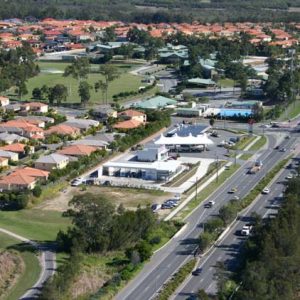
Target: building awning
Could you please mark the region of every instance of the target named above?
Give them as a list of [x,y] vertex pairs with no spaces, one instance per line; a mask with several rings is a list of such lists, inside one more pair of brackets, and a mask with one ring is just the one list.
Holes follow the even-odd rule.
[[163,135],[161,135],[159,139],[157,141],[153,142],[158,145],[211,145],[215,143],[212,140],[207,137],[207,134],[202,134],[195,136],[194,137],[191,133],[189,136],[179,136],[175,133],[172,137],[167,137]]

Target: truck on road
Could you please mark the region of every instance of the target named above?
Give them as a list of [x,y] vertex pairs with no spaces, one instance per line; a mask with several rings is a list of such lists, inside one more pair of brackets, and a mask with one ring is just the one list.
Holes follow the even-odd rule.
[[254,165],[250,168],[248,173],[251,174],[255,174],[261,169],[263,164],[262,163],[262,162],[258,160],[259,161],[256,161]]

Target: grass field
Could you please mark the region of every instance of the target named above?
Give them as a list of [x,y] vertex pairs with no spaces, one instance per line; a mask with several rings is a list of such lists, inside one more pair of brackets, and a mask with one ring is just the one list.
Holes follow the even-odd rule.
[[293,103],[289,104],[287,108],[283,112],[281,116],[280,115],[280,120],[285,120],[292,119],[296,117],[300,114],[300,101],[299,99]]
[[[25,265],[25,270],[23,274],[19,277],[16,283],[12,289],[5,298],[5,300],[14,300],[19,299],[19,297],[23,295],[27,289],[31,287],[37,280],[40,272],[40,268],[38,259],[34,252],[27,250],[23,249],[20,253]],[[6,249],[10,247],[15,248],[15,246],[19,244],[19,241],[5,234],[0,233],[0,250]],[[21,250],[22,248],[18,247]]]
[[[32,90],[36,87],[41,88],[44,84],[50,87],[58,83],[63,84],[68,88],[69,94],[67,100],[68,103],[79,103],[80,99],[78,95],[78,81],[71,77],[63,77],[63,73],[50,73],[53,72],[63,72],[68,63],[52,62],[39,62],[39,64],[41,71],[39,75],[35,77],[30,79],[27,83],[28,94],[23,97],[22,100],[30,100],[32,94]],[[136,76],[128,73],[128,71],[133,67],[130,65],[117,65],[121,74],[119,78],[110,83],[108,91],[108,99],[111,100],[113,95],[122,92],[138,91],[138,88],[142,85],[141,81],[141,77]],[[103,102],[101,90],[97,94],[94,89],[95,88],[91,88],[91,94],[90,103],[97,103],[101,104]],[[87,80],[92,87],[94,87],[94,83],[99,80],[103,80],[103,76],[99,74],[95,73],[90,73]],[[100,65],[92,65],[91,68],[96,70]]]
[[251,151],[257,151],[261,149],[267,142],[267,138],[265,136],[261,136],[261,138],[252,145],[249,149]]
[[44,211],[36,209],[27,209],[29,210],[13,211],[8,212],[4,211],[0,211],[0,227],[11,231],[15,233],[30,239],[41,241],[51,241],[55,240],[58,231],[66,229],[70,223],[68,219],[62,217],[60,212],[48,211]]

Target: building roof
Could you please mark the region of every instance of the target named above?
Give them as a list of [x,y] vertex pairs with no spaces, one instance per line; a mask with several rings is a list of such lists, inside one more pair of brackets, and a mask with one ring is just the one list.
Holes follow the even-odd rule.
[[47,178],[49,176],[50,172],[34,168],[28,167],[23,168],[17,169],[10,175],[14,176],[23,175],[33,177],[38,177]]
[[0,133],[0,140],[3,141],[7,142],[20,141],[22,140],[27,141],[28,139],[19,135],[15,134],[10,134],[5,132],[1,132],[3,133]]
[[136,106],[141,108],[148,109],[152,109],[163,108],[169,105],[176,105],[177,103],[177,101],[173,99],[161,96],[157,96],[150,99],[137,103]]
[[133,129],[138,127],[144,124],[142,123],[144,122],[141,122],[137,120],[131,119],[132,120],[128,120],[120,122],[119,122],[113,126],[116,129]]
[[170,137],[166,137],[162,134],[159,139],[154,142],[155,144],[160,145],[210,145],[214,144],[214,142],[208,138],[206,134],[202,134],[195,136],[194,137],[191,133],[189,136],[179,136],[175,133],[174,135]]
[[123,162],[115,161],[111,161],[104,164],[103,167],[108,167],[138,169],[151,169],[155,170],[162,171],[176,172],[177,168],[181,165],[180,161],[173,160],[171,161],[157,161],[148,163],[144,162],[129,161]]
[[19,154],[9,151],[1,150],[0,148],[0,155],[1,157],[12,158],[16,156],[17,155]]
[[91,146],[83,145],[72,145],[70,146],[65,147],[61,150],[57,151],[57,153],[66,155],[75,156],[84,156],[89,155],[97,150],[97,148]]
[[46,136],[47,135],[52,134],[68,135],[79,134],[80,132],[80,130],[78,128],[74,127],[64,124],[60,124],[55,126],[54,126],[45,131]]
[[71,141],[70,143],[74,145],[86,145],[94,147],[104,147],[108,146],[108,142],[101,140],[93,139],[89,139],[85,138],[85,139]]
[[0,184],[13,185],[23,185],[27,186],[30,184],[34,183],[36,180],[36,178],[34,177],[23,174],[15,174],[17,175],[10,174],[0,179]]
[[88,129],[90,127],[95,126],[95,127],[99,125],[100,124],[99,121],[88,119],[74,119],[64,122],[63,124],[67,125],[81,129]]
[[26,145],[19,143],[15,143],[13,144],[0,147],[1,150],[14,152],[19,153],[23,153],[25,150]]
[[54,164],[58,164],[64,161],[69,161],[69,158],[66,156],[61,154],[55,153],[52,154],[43,156],[36,160],[36,163]]
[[29,106],[31,108],[39,108],[47,106],[48,108],[48,104],[43,103],[39,102],[28,102],[30,103],[25,103],[25,106]]
[[209,85],[214,85],[216,84],[215,81],[214,81],[210,79],[196,78],[191,78],[193,79],[189,79],[188,82],[189,83],[194,84]]
[[130,110],[126,110],[119,113],[119,115],[124,116],[132,117],[139,116],[143,116],[146,114],[144,113],[136,110],[128,109]]

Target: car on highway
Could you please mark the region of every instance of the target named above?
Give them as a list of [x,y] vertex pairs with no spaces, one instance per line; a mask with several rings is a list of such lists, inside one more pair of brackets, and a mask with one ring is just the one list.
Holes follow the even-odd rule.
[[195,269],[192,273],[192,275],[197,276],[199,276],[202,272],[202,268],[199,268]]
[[282,148],[281,147],[280,152],[286,152],[288,150],[286,148]]
[[291,173],[287,175],[286,178],[287,179],[289,180],[293,178],[293,173],[292,175]]
[[252,228],[252,225],[251,224],[248,224],[244,225],[240,232],[241,235],[244,236],[249,236],[251,232]]
[[237,188],[232,188],[232,189],[227,192],[231,194],[232,194],[237,192]]
[[262,190],[262,194],[269,194],[270,191],[269,188],[265,188]]
[[231,199],[233,200],[237,200],[235,201],[240,200],[240,197],[239,196],[235,196]]
[[215,201],[212,200],[208,202],[204,205],[205,207],[206,208],[210,208],[214,206],[215,205]]

